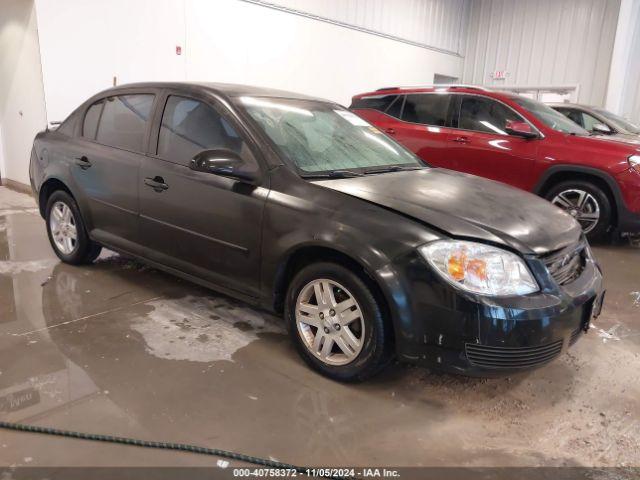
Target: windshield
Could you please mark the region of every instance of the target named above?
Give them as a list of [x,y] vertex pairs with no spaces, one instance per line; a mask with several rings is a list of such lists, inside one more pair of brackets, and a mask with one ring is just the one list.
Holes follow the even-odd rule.
[[301,170],[310,173],[341,171],[365,172],[372,168],[384,169],[390,167],[420,168],[424,166],[416,156],[396,143],[365,121],[348,110],[330,104],[314,101],[249,97],[242,97],[241,101],[246,110],[287,158]]
[[589,132],[578,125],[563,115],[552,108],[538,101],[523,97],[517,97],[512,100],[527,110],[543,123],[554,130],[565,133],[580,135],[589,135]]
[[610,120],[619,125],[625,130],[631,133],[640,134],[640,127],[630,122],[622,117],[612,113],[606,110],[600,109],[593,109],[598,113],[605,118]]

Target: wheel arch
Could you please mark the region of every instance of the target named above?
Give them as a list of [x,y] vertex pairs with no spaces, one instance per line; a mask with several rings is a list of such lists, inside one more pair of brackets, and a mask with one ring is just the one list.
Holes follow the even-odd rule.
[[613,219],[612,220],[615,227],[618,223],[620,209],[625,205],[619,188],[614,178],[607,173],[597,169],[587,167],[568,165],[558,165],[550,168],[543,175],[534,188],[533,192],[540,196],[544,196],[553,186],[561,182],[575,179],[592,182],[603,190],[611,202]]
[[51,177],[42,183],[42,184],[38,193],[38,205],[40,213],[43,218],[45,217],[45,211],[48,199],[56,190],[62,190],[68,193],[77,203],[76,197],[66,183],[56,177]]
[[323,261],[334,262],[349,268],[357,274],[372,287],[383,302],[387,304],[386,299],[372,272],[363,260],[333,245],[326,245],[319,243],[312,243],[299,246],[285,254],[283,259],[278,264],[273,284],[273,309],[279,313],[283,312],[284,302],[288,285],[298,271],[308,265]]
[[385,321],[389,323],[387,330],[391,347],[395,349],[396,345],[395,339],[397,334],[397,324],[394,313],[391,309],[392,304],[388,296],[388,291],[379,284],[374,273],[368,266],[365,261],[333,245],[329,245],[314,243],[302,245],[287,253],[278,266],[273,285],[273,296],[271,308],[279,314],[284,313],[284,304],[288,286],[295,275],[301,269],[310,264],[323,261],[333,262],[349,268],[370,288],[375,298],[380,302],[380,306],[384,313]]

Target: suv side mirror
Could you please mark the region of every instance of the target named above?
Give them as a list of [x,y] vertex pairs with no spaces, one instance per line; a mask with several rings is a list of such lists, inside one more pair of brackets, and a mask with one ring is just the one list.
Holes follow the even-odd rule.
[[508,120],[506,123],[505,130],[509,135],[518,136],[527,139],[538,138],[538,133],[527,122],[519,121]]
[[233,150],[221,148],[201,151],[191,160],[190,165],[191,170],[223,176],[239,180],[248,183],[253,183],[256,179],[255,173],[251,172],[246,169],[246,164],[238,154]]
[[600,123],[593,124],[592,131],[593,132],[608,135],[613,133],[610,127],[604,124]]

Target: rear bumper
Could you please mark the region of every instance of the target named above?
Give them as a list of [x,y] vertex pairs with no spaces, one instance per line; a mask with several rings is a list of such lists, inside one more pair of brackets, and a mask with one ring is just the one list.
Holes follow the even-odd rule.
[[395,288],[399,288],[393,295],[397,355],[401,360],[454,373],[473,376],[499,376],[542,366],[556,358],[576,342],[588,327],[591,317],[599,314],[603,294],[601,273],[596,264],[589,260],[578,278],[568,285],[560,287],[542,281],[542,292],[523,296],[504,298],[488,298],[465,293],[447,284],[426,266],[424,261],[416,256],[383,272],[386,279],[395,274]]

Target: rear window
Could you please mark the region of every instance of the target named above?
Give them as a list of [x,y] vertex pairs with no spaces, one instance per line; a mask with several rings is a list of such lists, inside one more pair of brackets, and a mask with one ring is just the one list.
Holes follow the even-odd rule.
[[153,94],[136,94],[132,95],[124,95],[107,98],[99,123],[96,138],[99,143],[115,147],[138,152],[143,151],[145,129],[151,113],[154,98]]
[[82,132],[82,136],[91,139],[95,139],[99,120],[103,105],[103,100],[93,104],[87,111],[85,115]]
[[378,110],[384,112],[398,99],[398,95],[378,95],[374,96],[370,96],[353,100],[350,108],[355,109],[371,109]]
[[56,132],[63,134],[67,136],[73,136],[76,123],[76,119],[78,115],[76,110],[66,118],[60,125],[56,130]]
[[437,126],[445,126],[451,99],[451,95],[447,94],[409,94],[406,98],[402,112],[402,120],[409,122]]

